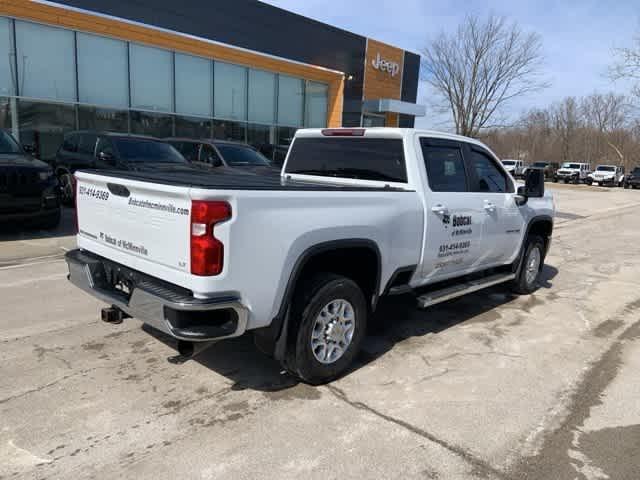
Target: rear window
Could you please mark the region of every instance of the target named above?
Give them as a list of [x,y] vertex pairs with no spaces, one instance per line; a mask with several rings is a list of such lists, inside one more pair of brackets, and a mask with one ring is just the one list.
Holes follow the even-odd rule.
[[186,163],[184,157],[172,146],[167,143],[131,138],[115,138],[113,141],[119,153],[121,159],[133,163]]
[[402,139],[354,137],[349,138],[333,137],[324,138],[297,138],[293,143],[287,163],[286,173],[315,175],[329,177],[335,177],[407,183],[407,177]]

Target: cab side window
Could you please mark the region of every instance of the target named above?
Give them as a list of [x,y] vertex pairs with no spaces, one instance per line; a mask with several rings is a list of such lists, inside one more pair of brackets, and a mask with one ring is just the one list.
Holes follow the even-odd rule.
[[73,152],[71,153],[77,152],[78,146],[78,135],[70,135],[65,138],[63,142],[62,149],[67,152]]
[[100,138],[97,145],[97,149],[96,150],[97,154],[103,153],[113,156],[111,157],[115,157],[115,152],[113,146],[109,140],[104,138]]
[[222,162],[218,154],[214,148],[206,144],[202,144],[200,152],[200,161],[208,164],[212,166],[221,166]]
[[434,192],[468,192],[467,177],[461,148],[453,145],[430,145],[427,139],[421,139],[421,147],[425,164],[430,189]]
[[97,135],[91,134],[84,134],[80,135],[77,149],[78,153],[90,155],[94,156],[95,146],[96,148]]
[[509,183],[506,175],[487,154],[481,152],[471,148],[470,155],[470,160],[472,167],[475,171],[477,182],[473,191],[479,192],[500,193],[505,193],[509,191]]

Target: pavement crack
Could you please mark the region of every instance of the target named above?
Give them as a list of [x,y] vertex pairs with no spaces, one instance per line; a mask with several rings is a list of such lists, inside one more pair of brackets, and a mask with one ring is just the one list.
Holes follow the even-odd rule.
[[475,473],[484,477],[491,475],[500,479],[507,480],[511,478],[503,472],[495,468],[485,461],[459,446],[450,443],[437,437],[423,429],[402,420],[383,413],[362,402],[350,400],[345,392],[339,388],[332,385],[326,385],[326,387],[335,397],[351,406],[355,409],[368,412],[390,423],[397,425],[429,441],[438,445],[459,457],[472,466]]
[[66,375],[55,380],[51,382],[32,389],[1,399],[0,400],[0,405],[26,396],[31,394],[36,393],[76,376],[83,375],[92,371],[96,370],[98,368],[94,368],[90,369],[84,370]]

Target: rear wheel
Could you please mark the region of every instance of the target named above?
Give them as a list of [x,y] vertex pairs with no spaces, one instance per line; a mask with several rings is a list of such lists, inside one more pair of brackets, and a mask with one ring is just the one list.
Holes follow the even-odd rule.
[[359,350],[366,331],[368,312],[365,296],[357,284],[348,278],[330,273],[323,273],[317,275],[296,294],[292,319],[298,322],[295,334],[295,348],[287,353],[285,368],[309,384],[319,384],[326,383],[342,375],[349,367]]
[[511,286],[513,291],[520,294],[529,294],[536,290],[539,276],[543,264],[544,256],[544,241],[539,235],[532,235],[528,237],[525,247],[524,257],[517,276],[513,281]]

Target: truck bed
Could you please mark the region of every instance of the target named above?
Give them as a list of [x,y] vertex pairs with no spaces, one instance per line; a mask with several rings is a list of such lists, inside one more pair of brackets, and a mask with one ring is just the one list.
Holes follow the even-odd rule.
[[251,174],[243,174],[221,173],[201,171],[187,172],[182,171],[176,172],[138,172],[111,170],[83,170],[87,173],[110,177],[167,185],[218,190],[247,190],[300,191],[391,191],[406,192],[410,190],[388,186],[382,187],[373,186],[341,185],[286,180],[279,177],[264,176]]

